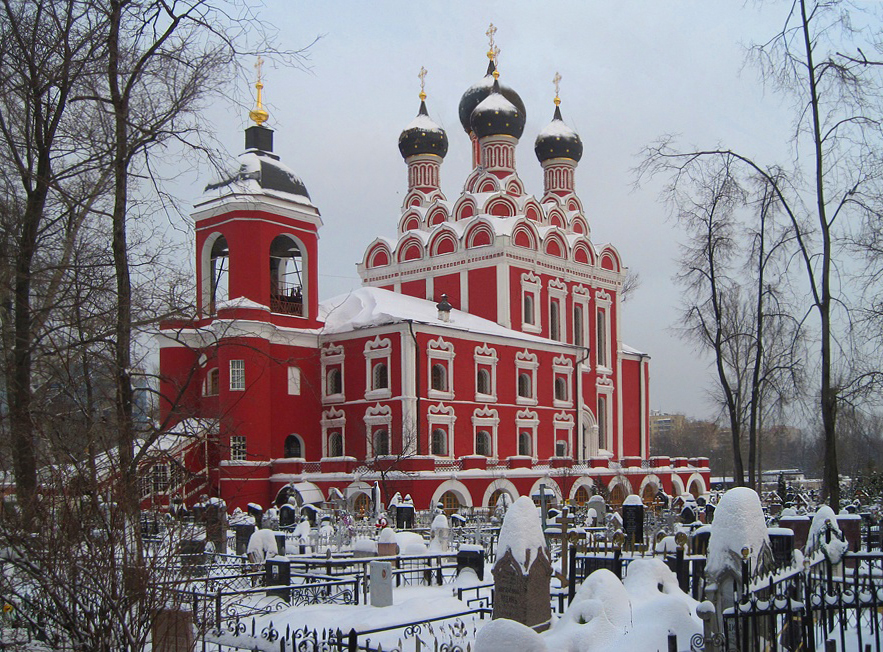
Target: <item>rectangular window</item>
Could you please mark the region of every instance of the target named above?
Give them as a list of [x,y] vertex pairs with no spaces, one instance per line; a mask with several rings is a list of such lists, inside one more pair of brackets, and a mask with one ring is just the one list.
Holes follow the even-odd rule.
[[577,346],[583,346],[584,343],[583,338],[583,306],[578,304],[574,306],[573,318],[573,322],[574,344]]
[[598,412],[597,416],[598,432],[598,449],[607,449],[607,432],[608,428],[607,417],[607,400],[605,396],[598,396]]
[[607,327],[606,312],[602,310],[597,310],[597,322],[596,326],[597,336],[597,365],[607,367],[608,365],[608,348]]
[[230,457],[231,461],[245,461],[247,458],[246,436],[231,436],[230,453]]
[[155,494],[162,494],[167,492],[168,488],[168,467],[164,464],[157,464],[152,468],[153,492]]
[[288,369],[288,395],[301,395],[301,375],[299,367],[291,366]]
[[230,360],[230,391],[245,391],[244,360]]

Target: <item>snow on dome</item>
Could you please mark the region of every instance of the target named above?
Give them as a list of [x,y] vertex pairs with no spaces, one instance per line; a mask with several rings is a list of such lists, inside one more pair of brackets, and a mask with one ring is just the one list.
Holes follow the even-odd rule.
[[573,137],[576,133],[561,120],[556,119],[551,122],[538,133],[538,138],[555,137]]
[[531,563],[538,557],[540,550],[544,550],[546,546],[542,530],[539,513],[532,500],[526,496],[521,496],[512,503],[505,515],[498,538],[497,549],[497,559],[501,558],[510,549],[515,560],[522,568],[524,573],[528,572]]
[[502,111],[513,112],[517,111],[517,107],[511,102],[501,93],[492,93],[481,102],[480,102],[473,112],[473,116],[476,111]]
[[275,197],[312,207],[308,191],[300,178],[274,155],[262,155],[252,152],[246,152],[237,157],[238,169],[225,178],[207,185],[203,197],[196,202],[197,206],[208,201],[233,194],[261,194]]
[[418,114],[404,129],[403,131],[407,131],[412,129],[419,130],[428,131],[443,132],[444,130],[427,115]]
[[759,496],[754,490],[744,487],[737,487],[726,492],[720,500],[715,511],[708,548],[706,571],[709,577],[716,577],[729,570],[741,577],[742,549],[746,547],[750,550],[751,569],[756,569],[760,555],[769,553],[769,541],[766,524]]

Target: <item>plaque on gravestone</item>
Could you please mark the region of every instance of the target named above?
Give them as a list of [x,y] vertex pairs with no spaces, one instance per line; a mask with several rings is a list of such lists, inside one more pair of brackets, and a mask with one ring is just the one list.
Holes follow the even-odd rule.
[[627,539],[634,544],[643,542],[644,534],[644,508],[642,504],[624,504],[622,508],[623,526]]
[[385,607],[393,605],[392,562],[373,561],[369,563],[370,569],[370,605],[376,607]]
[[768,534],[775,564],[779,567],[787,566],[791,564],[793,558],[794,542],[794,532],[786,528],[772,528],[768,530]]

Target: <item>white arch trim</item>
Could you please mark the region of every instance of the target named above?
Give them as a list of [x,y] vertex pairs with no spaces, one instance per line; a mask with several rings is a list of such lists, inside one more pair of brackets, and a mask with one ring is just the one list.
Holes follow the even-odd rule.
[[585,487],[591,497],[594,483],[591,477],[584,476],[576,479],[571,487],[569,494],[569,500],[573,501],[577,492],[581,487]]
[[652,484],[656,486],[657,492],[663,488],[662,482],[660,478],[654,474],[648,474],[643,480],[640,486],[638,494],[643,497],[644,490],[648,484]]
[[448,491],[451,491],[457,495],[462,506],[470,507],[474,506],[471,494],[469,490],[462,482],[450,479],[438,486],[433,495],[431,503],[429,507],[431,508],[439,502],[442,495]]
[[693,473],[689,478],[686,484],[687,490],[695,480],[699,483],[700,491],[699,495],[705,495],[708,491],[705,482],[704,478],[698,473]]
[[612,491],[614,487],[618,485],[622,487],[625,492],[626,496],[630,495],[634,493],[631,483],[623,476],[617,475],[612,478],[607,487],[608,491]]
[[500,478],[493,481],[486,489],[482,498],[481,506],[487,506],[489,500],[493,493],[498,490],[506,491],[509,494],[512,501],[519,497],[519,493],[515,485],[509,479]]
[[539,495],[540,491],[540,484],[545,484],[547,489],[552,491],[555,495],[558,503],[562,502],[563,498],[562,493],[558,484],[555,480],[547,476],[536,480],[532,486],[528,495],[532,498],[535,495]]
[[671,478],[672,482],[672,494],[674,497],[678,497],[682,495],[686,492],[685,486],[683,481],[677,474],[672,474]]

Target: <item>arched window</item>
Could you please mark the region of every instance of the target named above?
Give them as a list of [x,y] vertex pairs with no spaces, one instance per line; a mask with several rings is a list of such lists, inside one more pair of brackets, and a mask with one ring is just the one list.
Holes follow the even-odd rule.
[[518,455],[528,456],[532,455],[532,438],[530,433],[526,432],[520,432],[518,439]]
[[225,237],[221,236],[214,241],[210,254],[209,283],[209,314],[215,314],[218,303],[225,301],[229,298],[229,248]]
[[448,391],[447,370],[444,364],[437,363],[432,365],[431,374],[431,389],[439,391]]
[[492,456],[492,441],[489,432],[480,429],[475,436],[475,454],[477,455]]
[[491,381],[491,377],[490,372],[486,369],[479,369],[477,373],[476,385],[477,393],[487,395],[492,394]]
[[527,324],[535,324],[535,315],[533,294],[526,292],[523,296],[523,321]]
[[361,516],[365,516],[370,511],[371,503],[369,495],[365,493],[360,493],[356,498],[353,505],[355,513],[359,514]]
[[596,418],[598,430],[598,449],[607,449],[607,401],[605,396],[599,396],[598,399],[597,418]]
[[525,371],[518,374],[518,396],[524,398],[532,398],[533,396],[532,390],[531,375]]
[[270,308],[272,312],[298,316],[304,316],[304,292],[306,287],[304,275],[305,271],[302,251],[296,242],[289,236],[280,235],[273,240],[270,247]]
[[303,447],[301,438],[297,435],[292,434],[286,438],[284,446],[284,457],[289,458],[299,458],[303,457]]
[[451,491],[447,491],[441,496],[440,501],[445,512],[449,516],[454,513],[459,509],[460,505],[459,499],[455,493]]
[[330,457],[339,457],[343,456],[343,442],[341,433],[337,432],[329,434],[328,445],[328,453]]
[[560,306],[558,301],[552,301],[550,305],[549,324],[550,322],[550,338],[557,341],[560,340]]
[[389,438],[389,432],[385,429],[380,429],[375,431],[373,437],[373,447],[375,456],[384,455],[390,455]]
[[554,392],[555,400],[562,401],[568,401],[567,390],[567,382],[565,378],[561,377],[557,377],[554,382]]
[[326,394],[331,395],[342,394],[342,377],[341,370],[336,367],[328,370],[326,380]]
[[219,369],[216,367],[210,370],[209,370],[206,376],[204,391],[204,395],[209,396],[215,396],[219,394]]
[[384,389],[388,389],[388,369],[386,363],[379,363],[374,366],[372,372],[372,390]]
[[590,497],[588,492],[585,486],[580,486],[576,491],[574,495],[573,501],[576,505],[581,506],[585,505],[588,501]]
[[448,436],[446,430],[439,428],[437,428],[432,431],[431,438],[431,454],[438,456],[447,456],[448,452]]
[[493,508],[497,506],[500,501],[501,497],[505,494],[509,500],[503,499],[506,504],[511,504],[512,501],[511,496],[506,490],[502,489],[498,489],[493,492],[489,498],[488,503],[488,507]]

